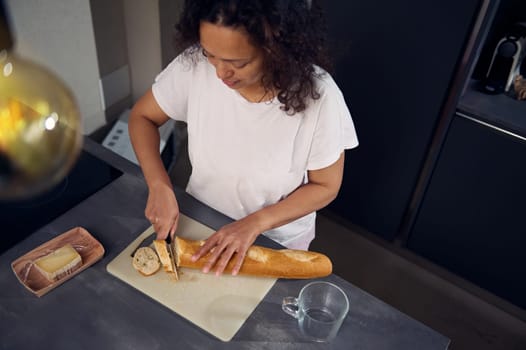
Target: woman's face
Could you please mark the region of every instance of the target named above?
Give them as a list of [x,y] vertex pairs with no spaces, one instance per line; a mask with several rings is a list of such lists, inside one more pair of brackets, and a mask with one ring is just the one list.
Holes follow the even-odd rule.
[[263,72],[263,54],[261,49],[254,46],[250,43],[249,36],[244,29],[227,27],[204,21],[200,25],[200,44],[207,59],[215,67],[217,77],[223,81],[228,87],[237,90],[241,93],[245,92],[258,91],[261,87],[261,79]]

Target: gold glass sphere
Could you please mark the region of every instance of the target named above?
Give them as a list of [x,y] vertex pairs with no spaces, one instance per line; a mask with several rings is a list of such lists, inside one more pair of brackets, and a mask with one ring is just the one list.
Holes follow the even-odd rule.
[[24,199],[39,194],[62,180],[74,164],[80,152],[82,145],[81,121],[78,107],[72,93],[54,74],[39,65],[17,57],[4,49],[0,54],[0,200]]

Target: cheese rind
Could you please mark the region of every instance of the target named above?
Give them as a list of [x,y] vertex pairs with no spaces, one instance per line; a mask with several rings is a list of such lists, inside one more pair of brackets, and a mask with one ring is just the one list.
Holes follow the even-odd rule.
[[70,274],[82,265],[82,259],[78,252],[73,248],[71,244],[67,244],[62,247],[38,259],[34,262],[34,266],[50,281],[53,282],[69,274]]

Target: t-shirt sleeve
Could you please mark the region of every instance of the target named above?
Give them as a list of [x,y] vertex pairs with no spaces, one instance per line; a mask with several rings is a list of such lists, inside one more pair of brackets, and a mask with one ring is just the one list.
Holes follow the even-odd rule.
[[319,106],[317,122],[315,129],[307,166],[307,170],[315,170],[324,168],[332,164],[337,161],[340,155],[344,150],[354,148],[358,146],[358,140],[353,121],[342,92],[330,77],[319,101]]
[[188,97],[192,79],[193,69],[191,60],[186,60],[182,57],[178,56],[160,73],[156,77],[152,87],[153,96],[160,107],[168,116],[175,120],[186,121],[187,115]]

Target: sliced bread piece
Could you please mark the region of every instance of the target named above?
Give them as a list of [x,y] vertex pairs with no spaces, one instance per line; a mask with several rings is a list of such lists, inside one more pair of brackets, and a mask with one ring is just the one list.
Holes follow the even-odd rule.
[[157,254],[152,248],[148,247],[140,247],[135,253],[133,259],[133,266],[137,271],[146,276],[152,275],[158,271],[161,267],[161,263]]
[[175,263],[172,259],[168,245],[168,243],[164,240],[154,240],[153,243],[155,250],[157,253],[163,267],[166,272],[172,274],[175,279],[178,280],[177,268]]

